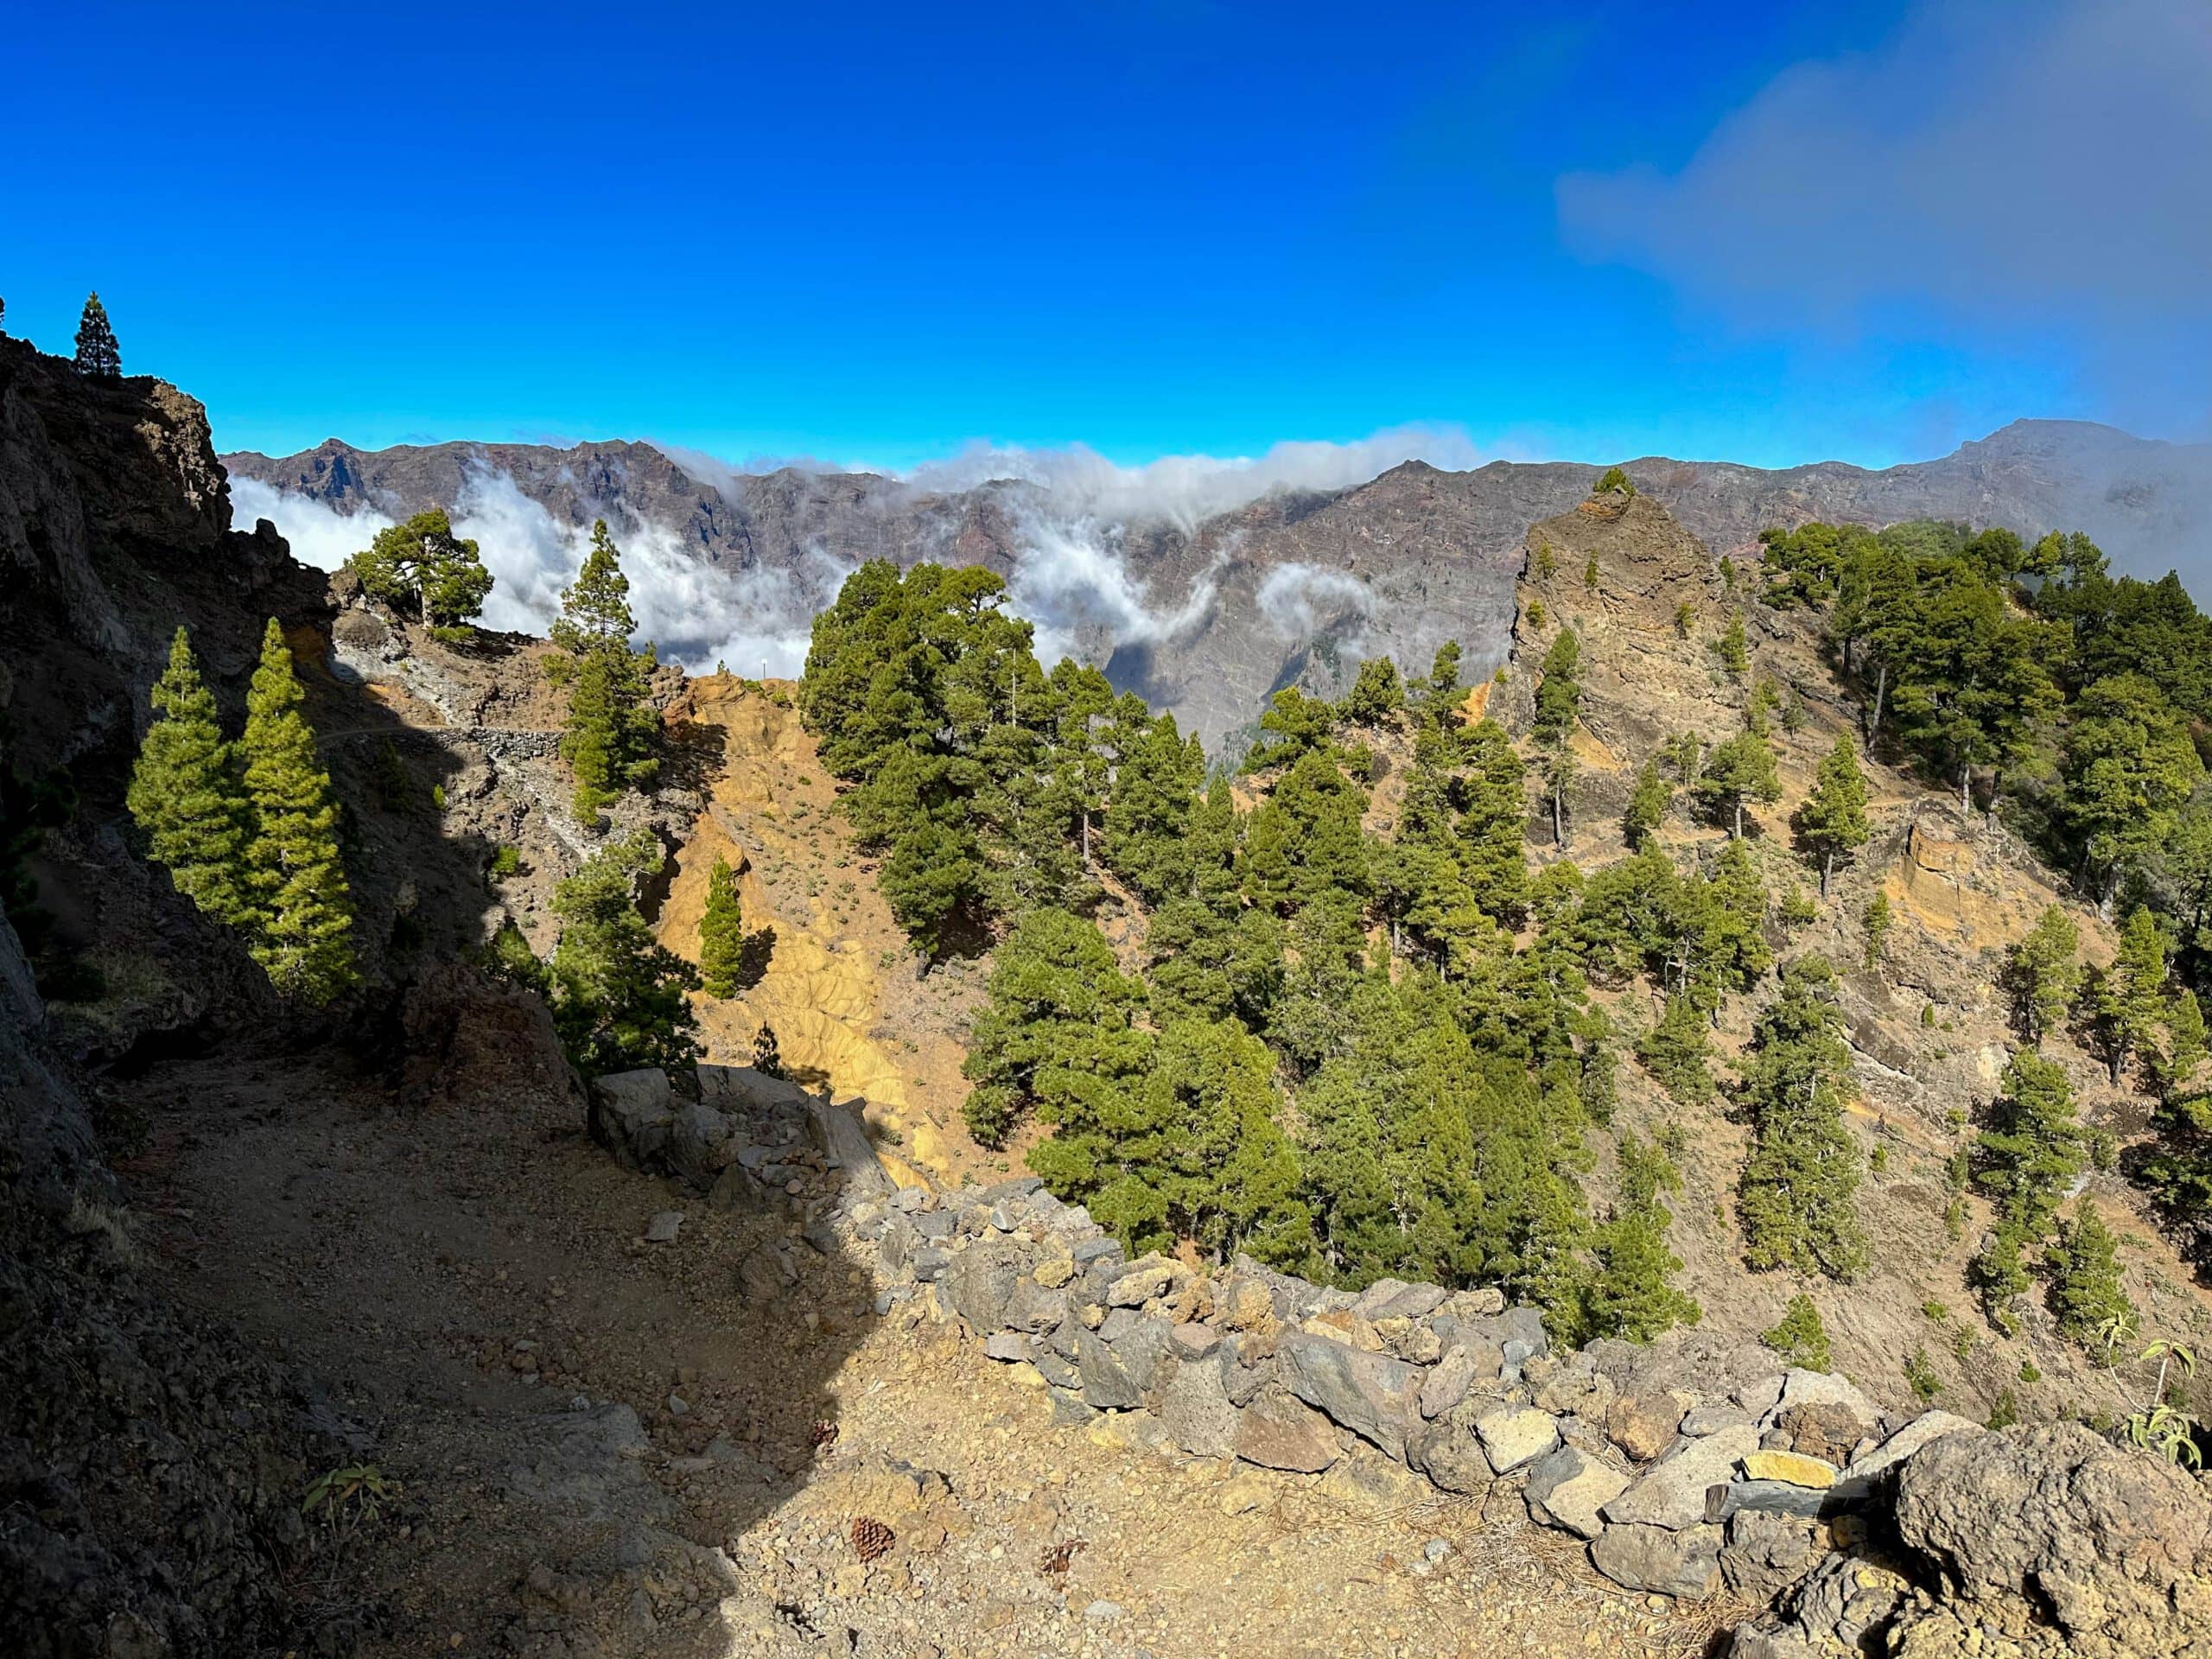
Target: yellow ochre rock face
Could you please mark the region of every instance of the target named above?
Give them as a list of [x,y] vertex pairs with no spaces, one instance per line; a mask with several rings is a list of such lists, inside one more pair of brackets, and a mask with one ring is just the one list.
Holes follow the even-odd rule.
[[836,787],[822,767],[786,686],[714,677],[692,683],[688,714],[717,738],[718,760],[708,786],[709,800],[677,855],[677,871],[655,923],[660,942],[694,962],[709,874],[718,857],[735,871],[747,932],[773,930],[761,977],[728,1000],[697,993],[694,999],[708,1059],[719,1064],[749,1064],[762,1026],[773,1028],[782,1064],[795,1079],[842,1100],[859,1097],[887,1171],[902,1185],[939,1185],[955,1175],[956,1141],[929,1112],[957,1113],[964,1093],[960,1044],[944,1029],[913,1017],[913,953],[834,813]]
[[1740,1461],[1745,1479],[1773,1481],[1808,1489],[1824,1490],[1833,1485],[1839,1473],[1833,1465],[1818,1459],[1791,1452],[1761,1451],[1750,1453]]

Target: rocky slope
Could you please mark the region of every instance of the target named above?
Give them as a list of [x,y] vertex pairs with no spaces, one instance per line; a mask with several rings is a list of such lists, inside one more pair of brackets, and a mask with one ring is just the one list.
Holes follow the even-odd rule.
[[[841,571],[869,556],[980,563],[1015,575],[1033,612],[1216,747],[1238,744],[1270,690],[1297,679],[1332,694],[1360,656],[1389,653],[1418,671],[1443,638],[1461,639],[1476,675],[1503,659],[1518,543],[1528,524],[1572,508],[1596,471],[1584,463],[1495,463],[1459,474],[1411,462],[1368,484],[1330,494],[1281,493],[1198,523],[1102,521],[1030,483],[998,482],[959,493],[934,493],[870,474],[690,470],[649,443],[586,443],[571,448],[454,443],[364,452],[335,439],[295,456],[227,455],[231,470],[311,504],[402,515],[435,505],[467,506],[490,480],[507,479],[559,527],[586,526],[594,516],[660,528],[706,566],[774,582],[784,620],[798,623],[827,600]],[[2007,524],[2031,536],[2054,526],[2087,530],[2125,569],[2203,571],[2212,556],[2212,448],[2148,442],[2088,423],[2019,422],[1938,460],[1872,471],[1832,461],[1778,470],[1653,457],[1626,464],[1638,486],[1663,499],[1688,531],[1717,550],[1745,547],[1763,527],[1815,518],[1883,524],[1915,517]],[[714,654],[712,641],[664,639],[671,652]]]
[[[1821,1309],[1840,1368],[1891,1404],[1910,1399],[1904,1361],[1922,1352],[1951,1409],[1984,1414],[2009,1392],[2027,1417],[2121,1408],[2113,1379],[2056,1334],[2043,1306],[2023,1307],[2020,1335],[1996,1337],[1972,1309],[1965,1268],[1987,1221],[1984,1200],[1972,1198],[1957,1237],[1947,1224],[1946,1162],[1967,1139],[2015,1042],[1997,976],[2003,951],[2056,903],[2076,921],[2091,959],[2109,959],[2114,936],[2013,834],[1876,755],[1866,760],[1872,840],[1839,870],[1809,924],[1767,926],[1777,957],[1816,950],[1837,963],[1859,1096],[1850,1122],[1872,1164],[1859,1199],[1874,1254],[1866,1279],[1847,1287],[1745,1272],[1730,1217],[1746,1133],[1719,1109],[1680,1109],[1632,1061],[1623,1067],[1620,1125],[1647,1139],[1669,1125],[1684,1135],[1684,1191],[1673,1201],[1672,1241],[1710,1331],[1747,1337],[1776,1324],[1790,1294],[1808,1290]],[[1541,770],[1529,729],[1538,667],[1561,629],[1573,628],[1581,645],[1580,722],[1570,740],[1579,767],[1566,846],[1552,848],[1548,815],[1531,800],[1531,856],[1571,858],[1587,872],[1625,855],[1621,821],[1636,772],[1672,734],[1694,733],[1709,745],[1742,730],[1751,689],[1764,677],[1796,703],[1800,729],[1770,719],[1783,795],[1748,814],[1751,848],[1770,894],[1815,897],[1818,875],[1792,845],[1791,817],[1838,734],[1856,731],[1857,706],[1837,685],[1808,613],[1770,610],[1730,588],[1719,552],[1701,543],[1657,498],[1596,496],[1528,530],[1510,669],[1478,696]],[[2151,1326],[2196,1344],[2212,1337],[2212,1307],[2133,1187],[2118,1174],[2092,1173],[2085,1192],[2125,1241],[2128,1291]],[[2070,1042],[2046,1046],[2068,1071],[2085,1122],[2127,1144],[2145,1131],[2146,1103]],[[1681,863],[1717,855],[1726,832],[1696,817],[1681,791],[1657,840]],[[1713,645],[1739,607],[1745,619],[1751,671],[1739,679],[1725,671]],[[1640,984],[1611,998],[1613,1016],[1633,1035],[1656,1021],[1661,1004]],[[1877,892],[1886,895],[1895,923],[1877,964],[1866,967],[1863,912]],[[1757,997],[1732,999],[1714,1038],[1725,1056],[1747,1040]]]

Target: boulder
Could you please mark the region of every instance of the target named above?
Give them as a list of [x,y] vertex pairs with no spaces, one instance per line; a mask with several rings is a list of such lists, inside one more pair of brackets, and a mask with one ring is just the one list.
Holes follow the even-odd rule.
[[1423,1418],[1433,1419],[1445,1414],[1465,1399],[1480,1372],[1475,1353],[1465,1344],[1457,1344],[1446,1351],[1421,1382],[1418,1407]]
[[674,1112],[665,1154],[676,1173],[702,1188],[711,1188],[724,1168],[735,1160],[737,1149],[732,1121],[702,1102],[688,1102]]
[[1053,1330],[1066,1319],[1069,1308],[1065,1293],[1043,1287],[1033,1278],[1024,1278],[1014,1284],[1001,1314],[1001,1323],[1009,1329],[1035,1333]]
[[1763,1421],[1762,1427],[1774,1427],[1791,1408],[1808,1406],[1839,1406],[1850,1411],[1862,1425],[1871,1426],[1878,1421],[1879,1413],[1866,1395],[1846,1376],[1794,1368],[1786,1374],[1779,1399]]
[[1029,1360],[1032,1357],[1030,1346],[1025,1336],[1011,1332],[995,1332],[984,1340],[983,1353],[990,1359],[1008,1363]]
[[591,1130],[627,1168],[645,1168],[664,1154],[674,1116],[668,1077],[657,1068],[645,1068],[596,1077],[589,1085]]
[[1109,1307],[1134,1307],[1166,1294],[1178,1271],[1173,1264],[1153,1258],[1137,1264],[1116,1278],[1109,1287],[1104,1300]]
[[801,1106],[817,1097],[810,1096],[804,1086],[788,1078],[772,1077],[754,1068],[703,1064],[696,1068],[701,1099],[720,1109],[766,1114],[779,1106]]
[[1771,1603],[1802,1578],[1826,1551],[1819,1523],[1795,1516],[1747,1510],[1738,1512],[1727,1523],[1719,1563],[1724,1583],[1732,1593],[1747,1601]]
[[1741,1470],[1745,1480],[1776,1482],[1791,1486],[1823,1491],[1834,1485],[1839,1474],[1835,1465],[1824,1460],[1792,1452],[1759,1450],[1742,1459]]
[[1001,1330],[1015,1290],[1026,1277],[1027,1263],[1018,1249],[1003,1242],[998,1244],[972,1246],[952,1258],[942,1276],[941,1293],[949,1306],[978,1335]]
[[1399,1462],[1373,1452],[1362,1452],[1338,1461],[1329,1471],[1319,1485],[1319,1494],[1352,1510],[1402,1510],[1433,1496],[1427,1484]]
[[1135,1318],[1109,1334],[1102,1329],[1101,1337],[1108,1344],[1132,1383],[1147,1398],[1169,1381],[1174,1363],[1170,1353],[1171,1322],[1155,1314]]
[[859,1101],[833,1104],[826,1096],[808,1098],[808,1129],[828,1168],[843,1172],[845,1192],[875,1198],[887,1198],[899,1186],[883,1166],[868,1135]]
[[1683,1417],[1680,1428],[1681,1433],[1694,1438],[1706,1436],[1725,1428],[1751,1425],[1758,1414],[1738,1404],[1722,1402],[1709,1402],[1694,1408]]
[[1132,1410],[1143,1404],[1143,1391],[1116,1351],[1094,1332],[1079,1330],[1077,1334],[1075,1363],[1082,1382],[1084,1403],[1098,1409]]
[[[1735,1630],[1730,1659],[1836,1659],[1868,1653],[1898,1653],[1890,1626],[1911,1587],[1897,1573],[1877,1562],[1846,1554],[1831,1554],[1821,1560],[1779,1611],[1762,1615]],[[1983,1650],[1983,1659],[2000,1659],[2004,1649]]]
[[1408,1437],[1406,1452],[1408,1463],[1441,1490],[1462,1495],[1478,1495],[1488,1490],[1493,1482],[1492,1471],[1473,1433],[1471,1414],[1465,1405],[1414,1430]]
[[1944,1433],[1904,1462],[1897,1475],[1895,1525],[1902,1543],[1932,1563],[1963,1612],[2027,1604],[2064,1637],[2066,1653],[2087,1659],[2171,1659],[2212,1651],[2212,1507],[2189,1474],[2159,1459],[2113,1445],[2077,1423],[2057,1422],[1972,1434]]
[[1318,1472],[1329,1467],[1342,1454],[1336,1430],[1326,1416],[1311,1408],[1277,1384],[1270,1384],[1259,1392],[1239,1414],[1236,1443],[1236,1454],[1243,1460],[1262,1467],[1297,1472]]
[[741,1289],[747,1300],[758,1304],[772,1303],[799,1282],[799,1270],[788,1243],[774,1240],[755,1247],[740,1263],[737,1274]]
[[1547,1453],[1559,1444],[1558,1424],[1548,1414],[1529,1406],[1504,1406],[1488,1410],[1475,1420],[1475,1429],[1492,1471],[1503,1476]]
[[1605,1414],[1608,1436],[1624,1453],[1638,1463],[1649,1462],[1659,1457],[1673,1443],[1684,1414],[1681,1405],[1669,1395],[1650,1389],[1639,1389],[1618,1395]]
[[1235,1455],[1240,1414],[1226,1393],[1218,1360],[1195,1359],[1181,1363],[1161,1394],[1158,1414],[1169,1436],[1184,1451],[1194,1456],[1224,1458]]
[[1572,1446],[1562,1446],[1536,1459],[1529,1466],[1525,1494],[1532,1516],[1540,1523],[1571,1532],[1586,1539],[1594,1539],[1605,1529],[1600,1510],[1627,1486],[1630,1477]]
[[1738,1461],[1759,1449],[1758,1430],[1744,1427],[1722,1430],[1709,1437],[1687,1441],[1604,1506],[1603,1515],[1607,1522],[1651,1525],[1674,1529],[1688,1529],[1703,1522],[1707,1488],[1728,1483]]
[[1387,1277],[1372,1284],[1352,1303],[1351,1312],[1377,1325],[1386,1319],[1417,1319],[1438,1308],[1449,1294],[1441,1287],[1432,1284],[1411,1284]]
[[1847,1478],[1862,1482],[1891,1467],[1942,1438],[1955,1433],[1980,1433],[1985,1432],[1980,1424],[1949,1413],[1936,1409],[1914,1419],[1863,1456],[1851,1462],[1844,1472]]
[[1277,1350],[1277,1375],[1287,1390],[1395,1458],[1403,1456],[1406,1433],[1421,1421],[1418,1400],[1421,1375],[1417,1368],[1386,1355],[1360,1351],[1344,1344],[1300,1332],[1285,1332]]
[[1702,1599],[1713,1594],[1719,1586],[1720,1529],[1701,1524],[1679,1529],[1645,1524],[1609,1524],[1590,1547],[1591,1561],[1602,1574],[1627,1588],[1686,1599]]
[[1851,1461],[1853,1452],[1867,1434],[1870,1423],[1852,1406],[1844,1402],[1827,1402],[1789,1405],[1775,1414],[1771,1424],[1772,1432],[1799,1453],[1840,1464]]

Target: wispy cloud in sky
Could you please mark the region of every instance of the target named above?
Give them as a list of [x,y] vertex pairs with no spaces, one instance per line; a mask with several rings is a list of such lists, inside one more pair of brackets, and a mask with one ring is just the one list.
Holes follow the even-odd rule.
[[2212,397],[2212,11],[2200,0],[1942,0],[1923,5],[1878,50],[1796,65],[1719,124],[1682,168],[1567,175],[1556,192],[1564,234],[1580,252],[1650,270],[1750,327],[1916,330],[1938,336],[2046,336],[2075,359],[2122,414],[2202,426]]

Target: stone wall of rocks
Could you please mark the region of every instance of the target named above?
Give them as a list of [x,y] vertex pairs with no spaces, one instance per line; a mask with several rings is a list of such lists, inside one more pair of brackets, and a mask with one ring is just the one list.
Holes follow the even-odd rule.
[[[1726,1592],[1773,1610],[1739,1633],[1738,1651],[1773,1659],[1859,1650],[1871,1636],[1919,1626],[1969,1630],[2000,1615],[2019,1627],[2034,1560],[2066,1557],[2079,1584],[2102,1562],[2135,1587],[2074,1597],[2099,1616],[2124,1605],[2131,1634],[2163,1608],[2200,1637],[2212,1629],[2212,1510],[2187,1476],[2076,1429],[2063,1459],[2027,1429],[1995,1433],[1952,1414],[1885,1412],[1843,1376],[1783,1368],[1764,1347],[1678,1332],[1649,1346],[1609,1340],[1554,1353],[1536,1309],[1508,1306],[1499,1292],[1382,1281],[1356,1294],[1272,1272],[1246,1259],[1213,1269],[1155,1255],[1135,1260],[1080,1206],[1061,1203],[1033,1177],[943,1193],[891,1184],[868,1148],[857,1111],[743,1069],[707,1067],[696,1103],[676,1100],[658,1072],[602,1080],[596,1089],[599,1131],[625,1161],[682,1176],[725,1202],[754,1189],[798,1206],[808,1241],[874,1259],[880,1314],[908,1302],[964,1325],[988,1357],[1019,1370],[1072,1424],[1111,1413],[1126,1440],[1388,1492],[1412,1489],[1415,1475],[1453,1495],[1517,1499],[1535,1522],[1583,1539],[1595,1570],[1629,1589],[1693,1600]],[[1995,1568],[1953,1578],[1961,1555],[1986,1531],[2012,1541]],[[2130,1514],[2158,1546],[2157,1585],[2136,1586],[2141,1553],[2117,1541]],[[2114,1534],[2109,1550],[2081,1542],[2085,1505]],[[2043,1465],[2063,1491],[2031,1490]],[[2080,1643],[2092,1626],[2075,1623],[2058,1634]],[[1979,1495],[2002,1489],[2002,1520]],[[777,1264],[747,1260],[740,1275],[769,1273]],[[1948,1462],[1916,1457],[1941,1445]]]

